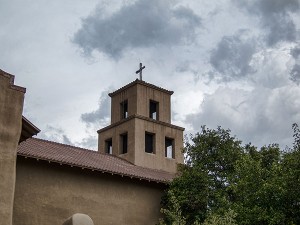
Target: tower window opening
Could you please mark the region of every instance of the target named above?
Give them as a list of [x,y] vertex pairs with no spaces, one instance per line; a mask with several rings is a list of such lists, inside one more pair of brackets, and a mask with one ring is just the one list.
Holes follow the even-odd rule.
[[165,141],[165,157],[170,158],[175,158],[174,145],[174,139],[168,138],[166,136]]
[[149,111],[149,117],[152,119],[158,120],[159,118],[158,110],[159,108],[159,103],[154,101],[150,100]]
[[128,152],[128,134],[126,133],[122,134],[120,136],[120,154],[124,154]]
[[112,139],[109,139],[105,140],[105,153],[110,154],[112,154]]
[[128,101],[126,100],[120,103],[121,120],[122,119],[124,119],[128,117]]
[[145,152],[150,153],[155,153],[155,134],[150,133],[146,132],[145,135]]

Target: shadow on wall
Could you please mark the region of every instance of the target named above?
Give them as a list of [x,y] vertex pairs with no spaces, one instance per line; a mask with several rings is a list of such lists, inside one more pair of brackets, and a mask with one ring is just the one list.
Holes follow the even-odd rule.
[[88,215],[84,214],[77,213],[73,215],[65,221],[62,225],[94,225],[93,221],[92,220]]

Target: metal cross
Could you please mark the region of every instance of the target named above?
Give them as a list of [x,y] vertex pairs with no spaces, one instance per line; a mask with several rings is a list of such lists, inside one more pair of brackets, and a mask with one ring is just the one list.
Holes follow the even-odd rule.
[[140,67],[139,70],[136,71],[136,75],[137,74],[139,73],[140,75],[140,79],[142,82],[142,70],[145,69],[145,66],[142,66],[142,63],[140,63]]

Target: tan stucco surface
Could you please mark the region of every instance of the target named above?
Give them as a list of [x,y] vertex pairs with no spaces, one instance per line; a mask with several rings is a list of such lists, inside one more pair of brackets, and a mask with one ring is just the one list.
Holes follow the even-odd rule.
[[[147,118],[141,117],[132,117],[119,124],[107,128],[99,131],[98,144],[98,148],[101,153],[105,153],[105,140],[112,139],[112,154],[125,159],[136,165],[153,169],[163,170],[168,172],[175,173],[177,172],[177,165],[183,163],[183,156],[182,152],[183,140],[183,131],[181,128]],[[155,153],[145,153],[145,132],[147,132],[155,134]],[[174,139],[175,156],[173,159],[165,157],[165,137]],[[127,132],[128,136],[128,152],[125,154],[120,154],[120,135]]]
[[12,214],[15,182],[16,164],[16,159],[17,147],[21,132],[22,114],[24,95],[25,89],[17,87],[13,85],[13,76],[7,74],[3,75],[4,72],[0,70],[0,225],[12,225]]
[[[177,173],[177,164],[183,164],[183,156],[182,152],[183,142],[183,130],[163,125],[158,123],[150,122],[146,120],[142,119],[135,119],[135,146],[137,151],[135,153],[135,165],[142,166],[149,168],[162,170],[174,173]],[[146,153],[144,149],[145,149],[145,132],[147,132],[155,134],[154,143],[155,141],[155,153]],[[174,151],[175,155],[174,158],[169,158],[165,157],[165,139],[166,137],[174,140]]]
[[[111,110],[111,125],[103,128],[98,131],[98,149],[101,153],[105,153],[105,140],[112,140],[112,154],[125,159],[130,162],[136,165],[148,168],[162,170],[173,173],[177,173],[177,165],[183,163],[183,156],[182,152],[183,142],[183,134],[184,128],[179,127],[171,124],[171,95],[174,93],[158,87],[141,81],[137,81],[118,90],[110,95],[112,99]],[[149,153],[145,152],[145,133],[150,133],[153,137],[154,153]],[[173,157],[168,159],[165,155],[165,142],[166,138],[173,140]],[[119,136],[126,132],[128,136],[128,152],[123,155],[121,149],[121,138]],[[158,106],[158,118],[154,119],[150,118],[150,101],[156,102]],[[128,118],[121,118],[121,103],[125,101],[128,103]]]
[[14,225],[33,225],[40,224],[47,225],[62,224],[69,217],[74,214],[79,212],[89,215],[97,225],[119,224],[126,225],[153,225],[157,223],[160,216],[160,201],[164,186],[156,183],[137,180],[99,172],[94,172],[73,167],[67,167],[62,165],[18,157],[14,207]]
[[150,100],[152,100],[159,103],[159,120],[163,122],[170,123],[171,121],[171,95],[165,92],[147,85],[139,84],[141,83],[136,83],[136,84],[114,95],[111,100],[111,124],[115,123],[121,120],[120,103],[126,100],[128,101],[128,117],[135,114],[147,117],[149,117],[149,106]]
[[64,222],[63,225],[94,225],[93,221],[88,215],[79,213],[77,213],[73,215]]

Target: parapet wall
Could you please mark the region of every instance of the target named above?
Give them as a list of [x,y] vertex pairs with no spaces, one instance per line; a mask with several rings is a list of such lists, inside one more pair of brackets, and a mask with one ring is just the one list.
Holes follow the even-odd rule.
[[16,158],[18,142],[19,142],[22,124],[22,114],[25,90],[25,88],[19,87],[14,85],[14,76],[5,72],[0,69],[0,194],[0,225],[12,225],[13,204],[14,196],[16,172]]

